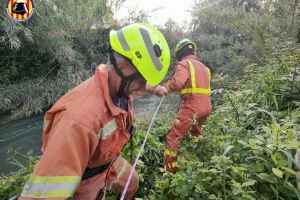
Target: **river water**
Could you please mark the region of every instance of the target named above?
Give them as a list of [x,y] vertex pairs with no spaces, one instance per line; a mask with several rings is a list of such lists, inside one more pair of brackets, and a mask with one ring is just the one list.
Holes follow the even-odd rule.
[[[14,158],[22,163],[26,160],[22,155],[14,153],[16,149],[17,151],[23,155],[32,150],[32,155],[40,155],[41,141],[43,121],[43,115],[41,114],[18,120],[10,122],[5,122],[9,116],[4,116],[0,117],[0,174],[6,174],[14,171],[18,169],[17,165],[12,164]],[[158,104],[159,98],[152,95],[147,95],[146,97],[140,98],[134,101],[134,106],[136,115],[141,116],[144,114],[149,114],[151,115],[154,111],[157,104]]]

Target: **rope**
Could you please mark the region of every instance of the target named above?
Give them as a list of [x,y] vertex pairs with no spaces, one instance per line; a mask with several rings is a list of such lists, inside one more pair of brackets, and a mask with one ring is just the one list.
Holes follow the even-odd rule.
[[144,149],[146,142],[148,138],[149,133],[152,126],[154,120],[156,116],[159,109],[160,108],[165,96],[163,96],[160,101],[159,105],[158,105],[156,110],[152,118],[149,127],[148,125],[148,129],[144,140],[139,152],[137,156],[130,172],[130,174],[128,178],[124,189],[121,196],[120,200],[123,200],[125,196],[127,190],[131,179],[136,166],[140,158],[141,154]]

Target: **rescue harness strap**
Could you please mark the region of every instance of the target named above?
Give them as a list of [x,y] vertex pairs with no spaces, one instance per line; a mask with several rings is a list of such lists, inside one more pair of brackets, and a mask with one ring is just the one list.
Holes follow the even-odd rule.
[[108,163],[102,165],[94,168],[86,168],[86,169],[83,174],[82,176],[82,180],[85,180],[90,178],[98,174],[102,173],[107,170],[112,162],[108,162]]

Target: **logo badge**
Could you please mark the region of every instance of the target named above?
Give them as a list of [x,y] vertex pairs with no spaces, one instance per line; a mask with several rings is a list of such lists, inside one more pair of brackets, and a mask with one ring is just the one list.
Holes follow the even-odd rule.
[[33,14],[35,10],[35,5],[33,0],[8,0],[6,6],[6,10],[9,17],[11,19],[16,22],[24,22],[28,20]]

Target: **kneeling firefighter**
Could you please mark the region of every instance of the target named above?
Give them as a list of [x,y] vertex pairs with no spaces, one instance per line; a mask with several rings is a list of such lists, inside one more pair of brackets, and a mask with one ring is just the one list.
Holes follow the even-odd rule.
[[[120,193],[124,188],[132,166],[119,154],[132,136],[134,129],[132,125],[133,119],[132,99],[128,96],[134,92],[145,89],[146,82],[154,86],[160,83],[167,73],[170,62],[170,51],[164,36],[155,28],[146,24],[132,24],[116,31],[110,31],[109,63],[99,65],[92,77],[71,90],[59,99],[47,113],[44,118],[43,140],[42,149],[43,154],[35,166],[32,175],[25,185],[22,193],[19,199],[23,200],[32,199],[70,199],[89,200],[100,199],[107,188]],[[135,171],[124,199],[132,199],[138,188],[138,175]]]

